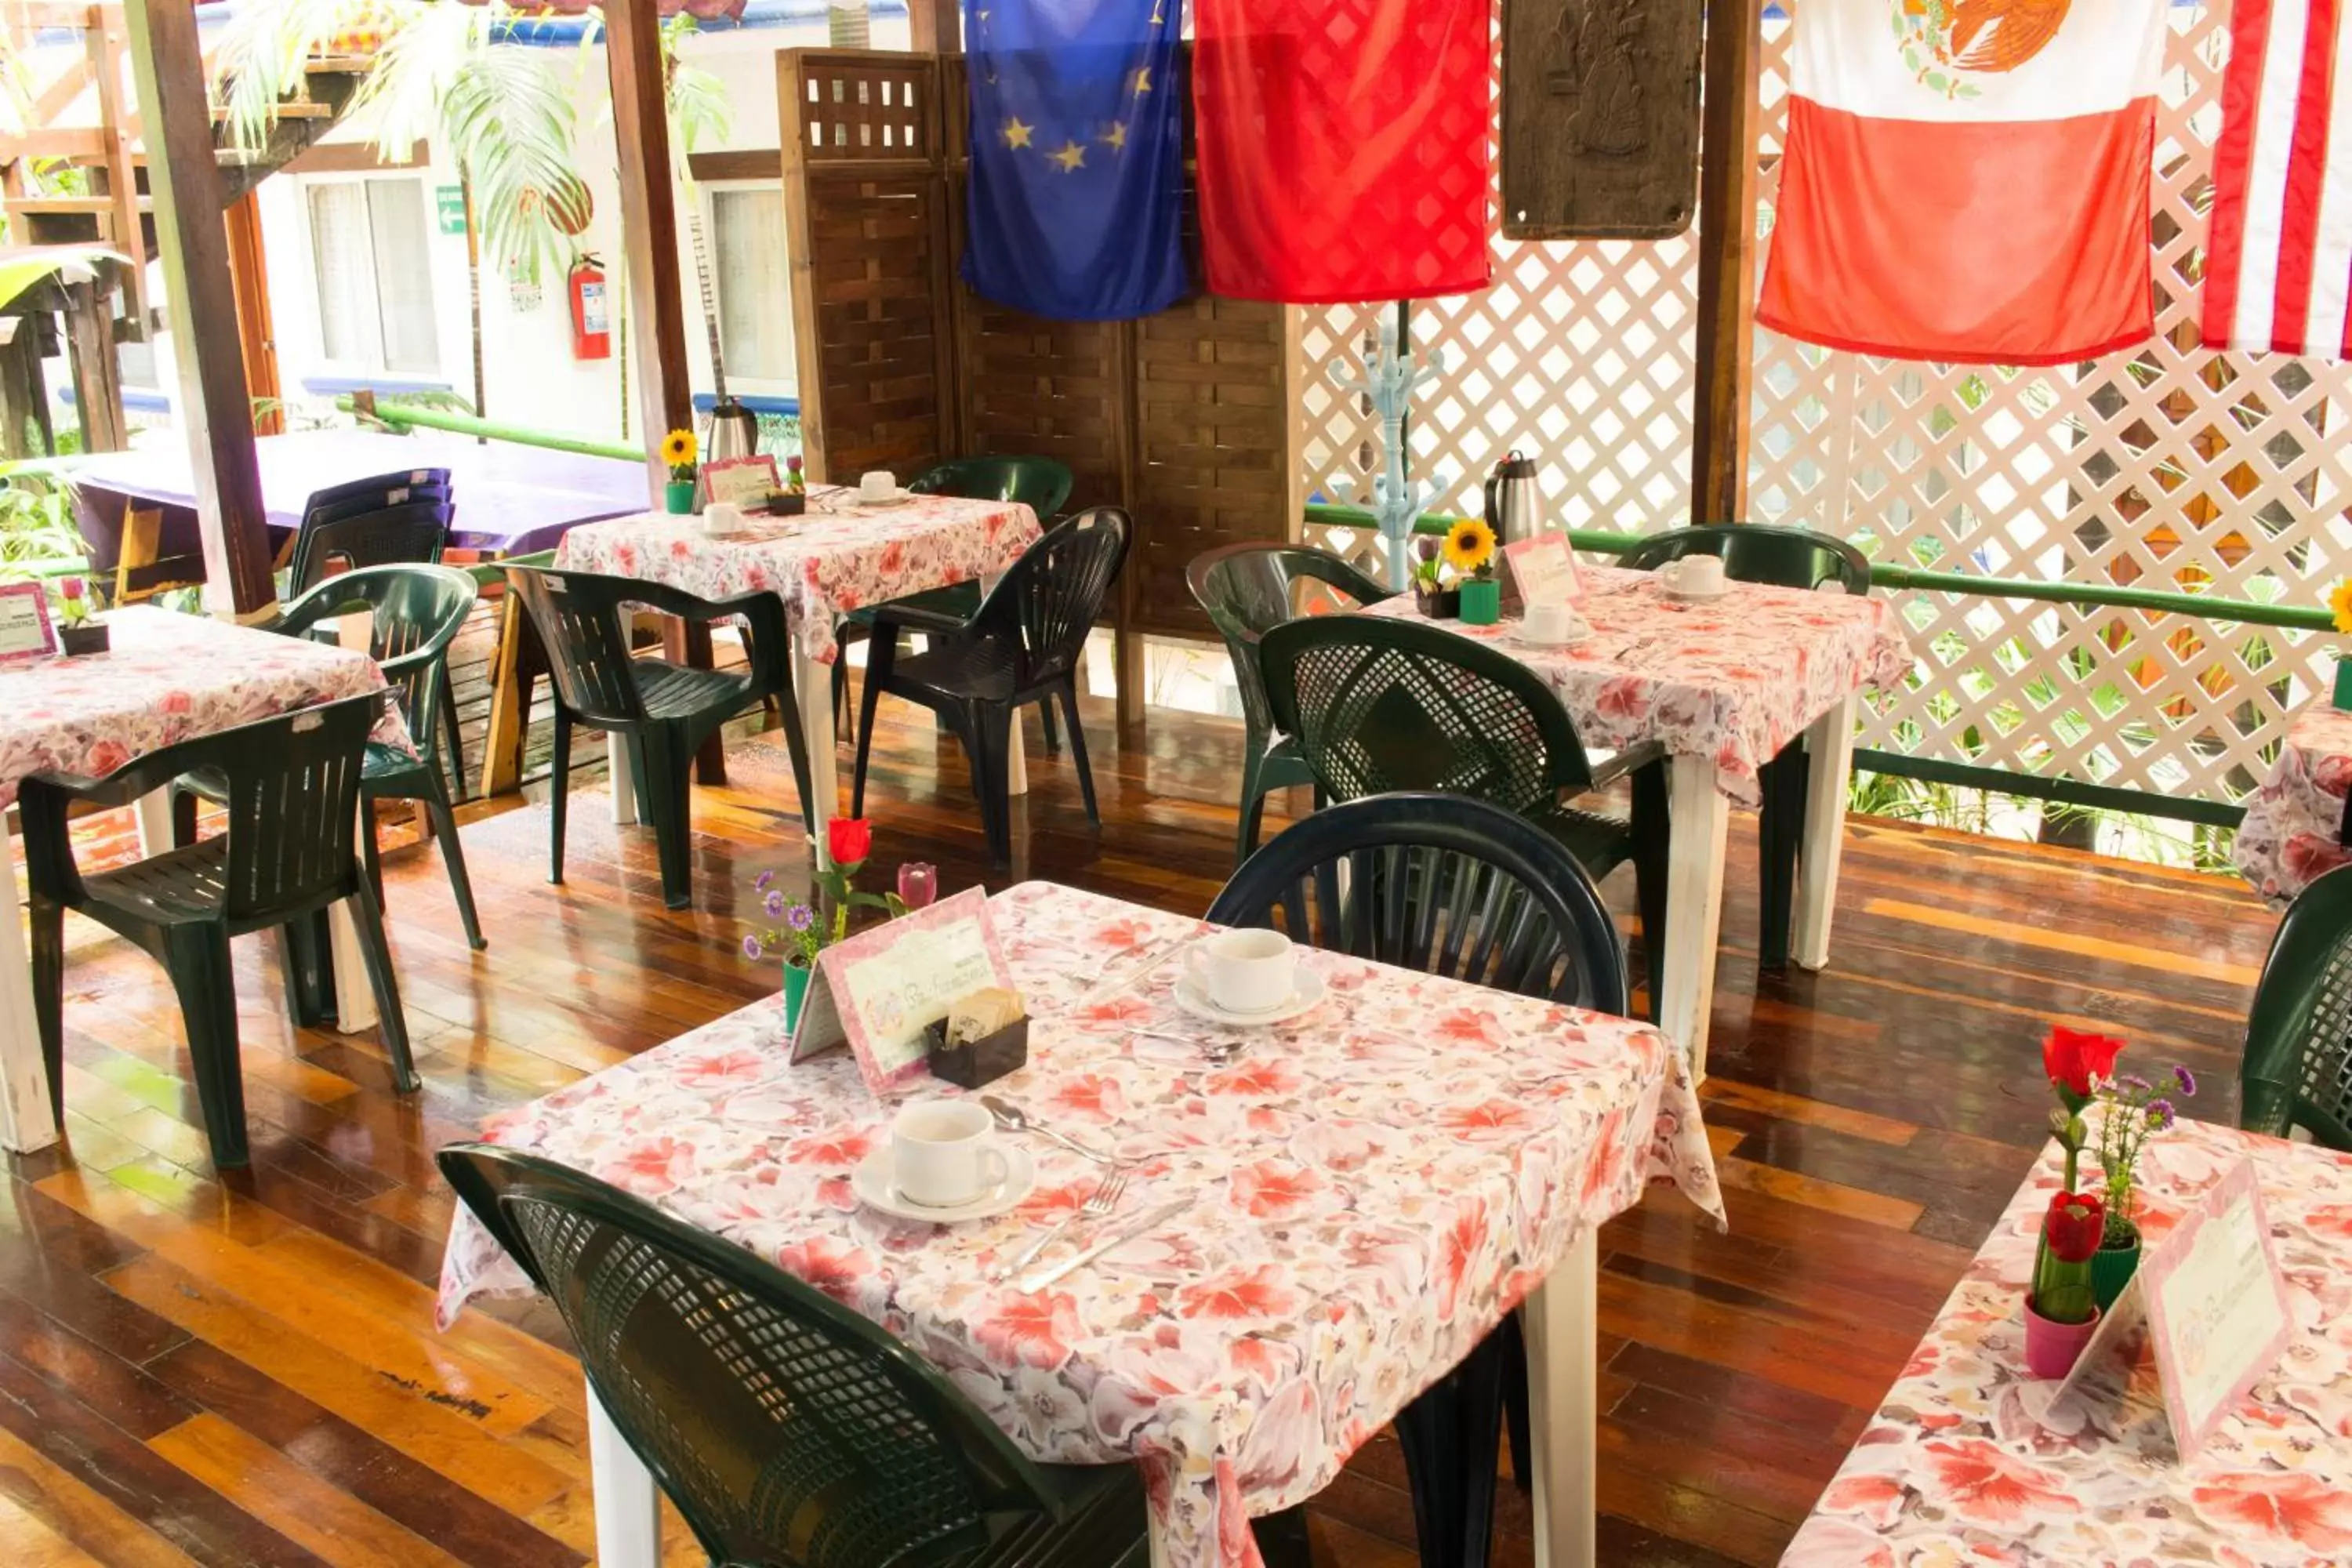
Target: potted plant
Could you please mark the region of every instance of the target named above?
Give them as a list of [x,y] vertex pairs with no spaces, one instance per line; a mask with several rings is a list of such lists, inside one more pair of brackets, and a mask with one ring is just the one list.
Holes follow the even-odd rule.
[[[2335,631],[2341,636],[2352,636],[2352,576],[2337,581],[2328,593],[2327,605],[2332,614]],[[2338,710],[2352,711],[2352,650],[2337,647],[2331,704]]]
[[2036,1378],[2062,1378],[2070,1371],[2095,1328],[2100,1313],[2093,1285],[2092,1263],[2105,1235],[2104,1204],[2096,1194],[2077,1192],[2080,1155],[2087,1133],[2083,1116],[2103,1080],[2111,1078],[2123,1040],[2061,1026],[2052,1027],[2042,1042],[2043,1068],[2059,1103],[2050,1112],[2050,1127],[2064,1155],[2062,1190],[2053,1196],[2041,1223],[2033,1276],[2025,1307],[2027,1365]]
[[[872,826],[866,818],[835,818],[827,824],[827,844],[832,866],[814,874],[821,892],[818,904],[792,900],[773,885],[774,872],[762,871],[753,884],[761,897],[761,912],[773,925],[746,933],[741,944],[745,956],[755,960],[771,953],[782,954],[787,1032],[797,1027],[812,970],[821,951],[847,935],[850,910],[858,907],[877,908],[894,919],[908,912],[910,901],[895,893],[870,894],[856,889],[853,880],[871,851]],[[900,881],[935,889],[936,871],[925,865],[911,880],[902,867]]]
[[61,579],[57,584],[58,603],[58,626],[60,644],[67,656],[77,656],[106,652],[110,646],[110,636],[106,623],[96,616],[89,584],[84,577],[73,576]]
[[1412,575],[1417,607],[1423,616],[1433,619],[1454,618],[1459,613],[1459,592],[1441,587],[1441,544],[1438,539],[1423,537],[1416,542],[1416,558]]
[[2098,1156],[2104,1181],[2105,1227],[2101,1245],[2092,1262],[2095,1300],[2102,1312],[2110,1308],[2138,1268],[2141,1252],[2136,1165],[2149,1136],[2174,1124],[2179,1115],[2168,1091],[2188,1099],[2196,1092],[2196,1079],[2186,1067],[2175,1065],[2166,1084],[2159,1086],[2134,1075],[2124,1075],[2103,1083],[2096,1095],[2105,1113],[2098,1131]]
[[1446,534],[1443,553],[1458,576],[1461,618],[1466,625],[1494,625],[1499,620],[1501,584],[1495,574],[1496,539],[1491,528],[1481,519],[1462,519],[1454,523]]
[[661,458],[670,475],[665,492],[666,510],[672,515],[688,515],[693,512],[698,473],[698,443],[694,433],[688,429],[679,428],[669,431],[662,442]]
[[824,928],[815,910],[806,902],[788,900],[782,891],[771,886],[774,872],[762,870],[754,885],[761,895],[761,910],[774,925],[747,933],[741,942],[744,956],[756,960],[769,953],[782,953],[785,1026],[788,1035],[797,1027],[814,964],[825,942]]

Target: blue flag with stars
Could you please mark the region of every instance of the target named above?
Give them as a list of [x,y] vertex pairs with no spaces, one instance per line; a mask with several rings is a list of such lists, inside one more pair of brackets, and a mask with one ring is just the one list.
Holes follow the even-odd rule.
[[1041,317],[1069,320],[1123,320],[1150,315],[1176,302],[1188,290],[1181,226],[1182,179],[1179,82],[1180,0],[964,0],[971,112],[968,233],[961,276],[982,296]]

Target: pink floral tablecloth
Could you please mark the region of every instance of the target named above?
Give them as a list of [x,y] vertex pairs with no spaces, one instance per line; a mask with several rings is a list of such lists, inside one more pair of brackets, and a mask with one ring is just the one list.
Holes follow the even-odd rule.
[[2143,1158],[2147,1235],[2158,1239],[2187,1206],[2250,1153],[2256,1163],[2274,1255],[2288,1287],[2295,1332],[2280,1362],[2186,1465],[2177,1460],[2145,1365],[2121,1408],[2047,1429],[2025,1413],[2021,1306],[2034,1256],[2034,1227],[2059,1180],[2054,1145],[2035,1167],[1782,1560],[1782,1568],[1910,1568],[1924,1564],[2219,1565],[2222,1568],[2305,1568],[2352,1562],[2352,1157],[2203,1123],[2185,1122],[2150,1141]]
[[[189,738],[216,732],[297,709],[384,689],[384,677],[366,653],[148,606],[131,606],[109,615],[110,650],[101,654],[0,666],[0,810],[13,803],[26,776],[52,770],[102,777],[133,758]],[[407,750],[413,743],[395,708],[388,702],[373,737]]]
[[2249,801],[2233,848],[2233,861],[2257,892],[2282,908],[2321,874],[2352,861],[2352,854],[2339,845],[2347,789],[2352,786],[2352,716],[2322,700],[2302,710],[2292,722],[2285,743],[2268,778]]
[[555,556],[558,568],[646,579],[714,600],[767,589],[783,597],[793,635],[805,657],[830,664],[838,655],[834,626],[840,616],[857,608],[1001,573],[1013,564],[1043,531],[1026,504],[923,495],[887,508],[861,508],[853,489],[813,489],[807,513],[800,518],[752,517],[751,531],[725,540],[706,536],[697,520],[649,513],[576,526],[564,535]]
[[[1651,1180],[1669,1180],[1719,1221],[1723,1211],[1697,1103],[1679,1051],[1646,1026],[1330,955],[1308,955],[1331,987],[1326,1002],[1223,1067],[1204,1066],[1196,1048],[1130,1034],[1139,1028],[1207,1032],[1170,1000],[1171,966],[1136,991],[1077,1008],[1107,965],[1192,931],[1195,922],[1075,889],[1033,881],[992,900],[1009,962],[1034,1016],[1027,1068],[989,1087],[1054,1125],[1142,1162],[1120,1210],[1132,1215],[1180,1194],[1198,1202],[1167,1226],[1036,1295],[986,1283],[987,1270],[1090,1193],[1099,1172],[1039,1140],[1035,1194],[1012,1215],[950,1228],[896,1221],[858,1205],[849,1172],[884,1139],[887,1116],[844,1053],[789,1067],[776,1004],[760,1003],[493,1121],[487,1135],[584,1169],[754,1250],[891,1329],[950,1375],[1026,1452],[1045,1462],[1142,1462],[1164,1563],[1239,1565],[1257,1561],[1246,1519],[1298,1502],[1331,1481],[1350,1452],[1466,1352],[1544,1278],[1580,1232],[1634,1204]],[[528,1290],[523,1275],[462,1211],[448,1240],[439,1300],[445,1324],[478,1290]]]
[[[1754,808],[1760,799],[1756,773],[1833,705],[1864,689],[1897,687],[1914,661],[1893,601],[1735,583],[1722,598],[1701,605],[1670,601],[1651,574],[1583,564],[1579,573],[1588,590],[1579,606],[1592,633],[1570,647],[1545,647],[1520,640],[1516,619],[1483,627],[1451,620],[1431,623],[1489,644],[1527,666],[1561,698],[1586,747],[1612,751],[1655,739],[1672,753],[1706,757],[1716,764],[1719,788],[1737,804]],[[1417,616],[1413,596],[1402,594],[1368,607],[1363,613],[1397,617]]]

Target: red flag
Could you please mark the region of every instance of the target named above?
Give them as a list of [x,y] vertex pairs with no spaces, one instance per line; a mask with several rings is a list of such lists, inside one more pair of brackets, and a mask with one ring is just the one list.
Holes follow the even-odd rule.
[[1488,241],[1491,25],[1489,0],[1195,0],[1194,102],[1202,251],[1212,293],[1302,303],[1355,302],[1458,293],[1485,289],[1492,279]]
[[1803,0],[1793,25],[1789,130],[1758,321],[1788,335],[1832,347],[1901,358],[2006,364],[2064,363],[2135,344],[2153,334],[2148,215],[2155,100],[2164,42],[2166,0],[1960,0],[1956,5],[1888,5],[1886,0]]

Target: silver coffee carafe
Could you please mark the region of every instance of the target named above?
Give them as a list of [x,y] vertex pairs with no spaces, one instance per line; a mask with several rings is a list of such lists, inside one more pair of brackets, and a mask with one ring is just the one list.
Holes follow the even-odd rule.
[[1514,543],[1535,536],[1545,528],[1544,505],[1536,463],[1515,449],[1494,468],[1484,487],[1486,518],[1501,545]]

